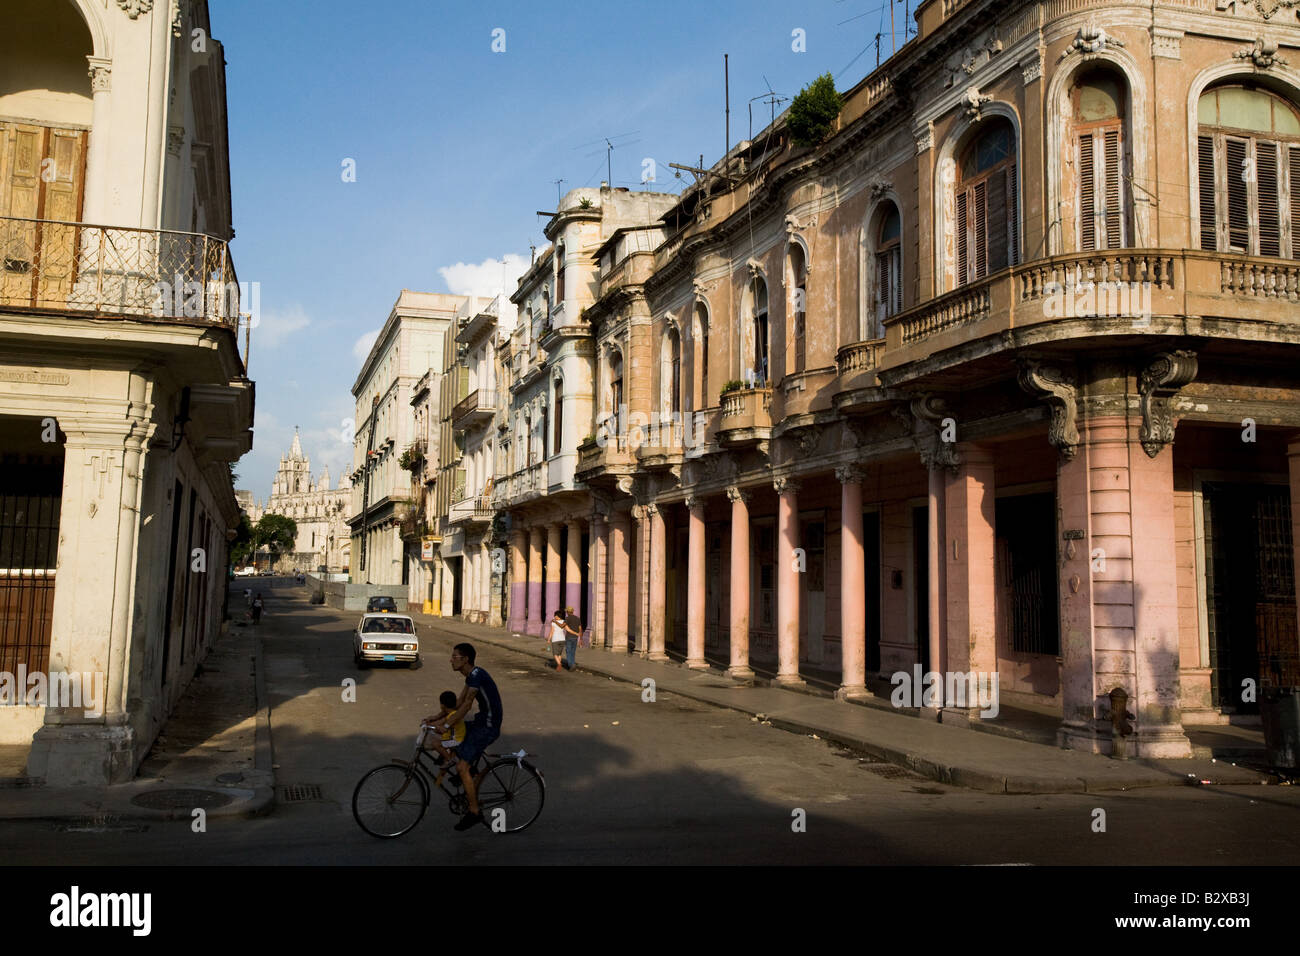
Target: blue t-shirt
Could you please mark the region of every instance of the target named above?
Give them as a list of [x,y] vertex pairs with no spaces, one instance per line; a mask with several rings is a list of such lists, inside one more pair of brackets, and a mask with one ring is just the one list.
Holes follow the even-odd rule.
[[478,706],[475,722],[485,724],[488,728],[499,731],[502,725],[502,712],[501,699],[496,684],[486,670],[476,666],[466,678],[466,685],[475,690]]

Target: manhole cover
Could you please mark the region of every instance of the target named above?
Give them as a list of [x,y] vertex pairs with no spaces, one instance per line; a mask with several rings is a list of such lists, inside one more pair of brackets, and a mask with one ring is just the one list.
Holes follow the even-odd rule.
[[131,802],[135,805],[149,809],[162,810],[190,810],[198,808],[209,809],[223,807],[233,802],[233,797],[212,790],[192,789],[150,791],[133,797]]
[[319,785],[288,785],[280,787],[280,801],[285,802],[302,802],[322,799],[321,789]]

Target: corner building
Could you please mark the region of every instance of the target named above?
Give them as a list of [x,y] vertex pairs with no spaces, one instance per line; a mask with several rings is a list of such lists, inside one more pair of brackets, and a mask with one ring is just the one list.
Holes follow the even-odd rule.
[[[913,669],[998,672],[1002,705],[1055,716],[1062,746],[1109,753],[1111,690],[1127,692],[1139,756],[1189,756],[1185,725],[1225,723],[1257,708],[1242,685],[1300,684],[1295,578],[1300,464],[1300,6],[1201,0],[1162,3],[929,0],[915,12],[919,35],[852,89],[827,139],[812,149],[793,144],[783,119],[735,148],[653,224],[663,239],[609,231],[597,254],[597,297],[587,312],[595,347],[591,437],[578,448],[577,478],[592,492],[591,574],[597,644],[724,665],[739,679],[762,669],[786,684],[827,680],[846,698],[887,690],[889,674]],[[943,722],[969,722],[975,710],[945,706]],[[532,535],[528,583],[541,540]]]

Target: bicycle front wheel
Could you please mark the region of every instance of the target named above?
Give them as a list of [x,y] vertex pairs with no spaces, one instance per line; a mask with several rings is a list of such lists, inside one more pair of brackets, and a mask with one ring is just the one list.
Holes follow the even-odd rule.
[[352,804],[354,816],[361,828],[371,835],[380,838],[395,838],[408,832],[418,824],[429,805],[430,797],[428,785],[414,768],[403,764],[394,763],[378,767],[368,772],[358,784],[354,792]]
[[477,797],[485,823],[496,831],[517,832],[526,828],[539,817],[544,803],[545,785],[542,775],[530,763],[514,758],[504,758],[490,764],[477,787]]

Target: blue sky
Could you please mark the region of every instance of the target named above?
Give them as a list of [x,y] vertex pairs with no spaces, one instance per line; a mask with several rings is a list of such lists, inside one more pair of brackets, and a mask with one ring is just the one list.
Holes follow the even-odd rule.
[[[614,138],[613,183],[640,189],[644,158],[657,161],[656,190],[680,192],[690,179],[674,179],[668,162],[713,164],[724,150],[723,53],[730,54],[731,142],[747,137],[749,100],[771,89],[788,97],[828,70],[843,91],[875,67],[875,33],[883,29],[882,54],[889,54],[889,0],[767,0],[696,2],[453,3],[448,0],[399,0],[370,4],[332,0],[212,0],[212,30],[226,50],[236,267],[241,281],[260,283],[261,323],[254,329],[249,373],[258,385],[254,450],[236,465],[240,485],[263,499],[297,424],[316,474],[328,464],[333,482],[351,462],[351,445],[343,441],[341,422],[354,414],[350,391],[371,336],[380,328],[400,290],[466,293],[508,264],[528,263],[529,244],[546,245],[536,211],[555,208],[556,188],[596,187],[607,176],[603,137]],[[754,131],[767,124],[769,105],[754,101]],[[903,41],[904,1],[894,3],[897,37]],[[355,182],[343,182],[343,162],[355,160]],[[504,52],[492,51],[496,29],[504,30]],[[804,31],[805,52],[794,52],[796,29]]]

